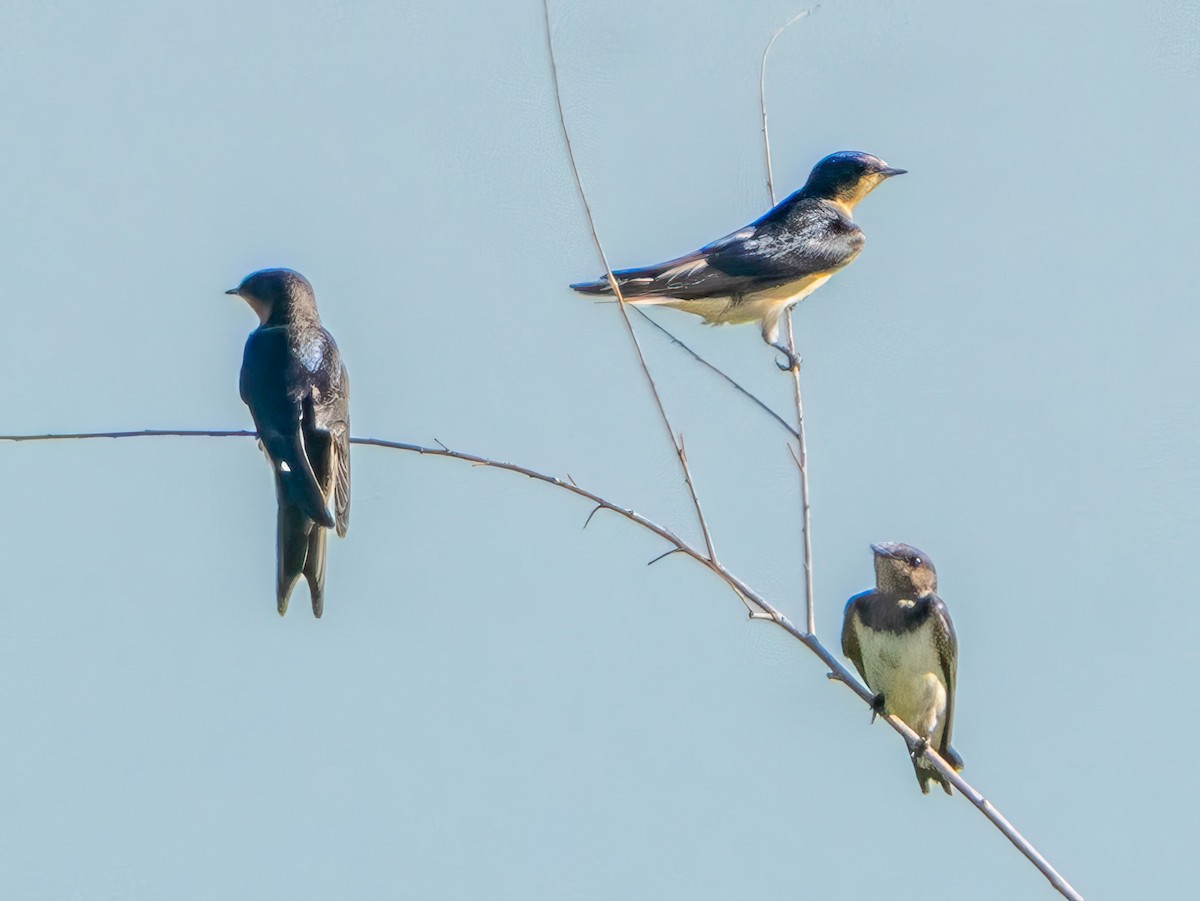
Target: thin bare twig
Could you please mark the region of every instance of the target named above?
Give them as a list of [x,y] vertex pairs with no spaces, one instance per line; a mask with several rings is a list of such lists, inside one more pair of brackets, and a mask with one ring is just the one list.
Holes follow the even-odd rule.
[[[17,442],[71,440],[109,438],[158,437],[257,437],[257,432],[245,430],[229,430],[223,431],[199,430],[142,429],[142,430],[97,432],[61,433],[53,433],[0,436],[0,441]],[[352,439],[351,443],[361,443],[359,439]]]
[[[724,566],[668,529],[640,514],[566,480],[516,464],[498,461],[474,454],[451,450],[443,445],[435,447],[368,437],[351,437],[350,444],[404,451],[462,461],[477,467],[508,471],[554,486],[587,500],[597,508],[611,511],[658,536],[672,546],[670,553],[682,553],[715,574],[748,605],[762,610],[753,618],[770,620],[814,653],[830,671],[830,677],[845,684],[871,709],[874,695],[811,633],[798,628],[772,604]],[[930,764],[956,788],[1026,856],[1065,897],[1079,901],[1083,899],[1045,859],[980,792],[962,778],[930,745],[923,753]],[[255,437],[257,433],[247,431],[187,430],[146,429],[133,431],[0,435],[0,441],[19,442],[83,439],[178,436],[183,437]],[[893,714],[882,717],[913,748],[919,743],[919,736]]]
[[682,443],[673,428],[645,359],[640,343],[626,309],[626,303],[601,242],[576,162],[562,104],[548,4],[548,0],[543,0],[543,7],[546,43],[549,57],[557,114],[575,184],[582,203],[594,244],[604,266],[609,284],[618,301],[618,307],[660,416],[679,461],[710,559],[716,560],[715,546],[698,495]]
[[[801,388],[799,366],[794,364],[790,369],[793,385],[793,395],[797,420],[796,428],[793,432],[797,440],[798,452],[794,456],[798,464],[801,496],[802,516],[801,524],[804,574],[806,626],[808,632],[815,633],[815,594],[812,559],[811,526],[811,515],[802,393]],[[788,27],[806,17],[818,7],[814,7],[798,14],[776,30],[764,49],[760,64],[760,105],[767,186],[772,207],[777,203],[774,187],[771,154],[765,96],[765,78],[767,59],[774,43]],[[787,341],[792,360],[797,360],[793,323],[794,306],[787,311],[786,324]]]
[[[797,423],[795,431],[797,448],[794,456],[799,474],[801,501],[801,524],[805,595],[806,627],[809,632],[815,632],[815,595],[811,533],[811,514],[803,401],[798,366],[793,366],[791,371]],[[786,318],[786,330],[788,345],[794,355],[796,349],[793,327],[793,311],[789,311]]]
[[773,206],[776,202],[776,198],[773,181],[772,159],[769,138],[765,99],[765,75],[767,58],[775,42],[785,30],[798,21],[805,18],[820,7],[815,6],[799,13],[775,31],[765,48],[760,63],[760,107],[764,147],[767,188]]

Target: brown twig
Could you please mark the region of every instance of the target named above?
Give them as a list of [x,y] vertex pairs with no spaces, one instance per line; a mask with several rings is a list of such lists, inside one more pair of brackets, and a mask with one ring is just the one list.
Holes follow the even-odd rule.
[[703,512],[681,438],[674,431],[655,382],[649,370],[638,338],[628,314],[625,301],[601,242],[576,162],[562,104],[547,0],[543,0],[543,7],[546,43],[549,57],[557,114],[575,184],[586,216],[595,247],[605,268],[607,280],[617,300],[620,312],[661,419],[678,458],[702,533],[709,558],[716,561],[716,554],[710,530]]
[[[797,627],[772,604],[724,566],[668,529],[638,513],[564,479],[548,475],[517,464],[497,461],[474,454],[452,450],[440,444],[435,447],[368,437],[351,437],[350,444],[404,451],[462,461],[477,467],[508,471],[557,487],[587,500],[598,509],[609,510],[653,533],[672,546],[670,553],[680,553],[694,560],[717,576],[749,606],[763,611],[752,618],[769,620],[807,647],[829,668],[831,678],[849,687],[870,708],[874,696],[813,634]],[[1021,853],[1028,858],[1065,897],[1079,901],[1083,899],[984,796],[964,779],[931,747],[926,747],[924,757],[1000,830]],[[183,437],[256,437],[256,432],[244,431],[146,429],[131,431],[11,435],[0,435],[0,441],[21,442],[84,439],[178,436]],[[887,715],[882,718],[902,736],[911,749],[920,737],[895,716]]]

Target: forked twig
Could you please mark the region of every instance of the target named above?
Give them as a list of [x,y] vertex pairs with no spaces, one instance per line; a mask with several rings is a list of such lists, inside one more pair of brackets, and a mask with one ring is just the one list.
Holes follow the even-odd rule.
[[557,114],[575,184],[583,206],[595,247],[605,268],[607,279],[616,298],[624,322],[661,419],[678,458],[702,533],[709,558],[716,561],[716,554],[710,530],[706,521],[682,443],[673,428],[654,380],[649,370],[638,338],[628,314],[624,297],[615,277],[599,236],[573,152],[573,148],[566,122],[561,98],[548,4],[548,0],[543,0],[543,7],[546,43],[549,57]]
[[757,396],[744,387],[721,369],[710,362],[640,308],[633,305],[633,310],[647,322],[698,362],[721,378],[737,391],[756,405],[773,419],[784,429],[794,437],[798,437],[797,431],[769,406]]
[[[628,508],[621,506],[571,482],[515,464],[497,461],[477,455],[448,449],[445,445],[434,447],[367,437],[351,437],[350,443],[463,461],[475,467],[505,470],[557,487],[589,501],[598,508],[607,509],[653,533],[671,545],[674,552],[686,555],[716,575],[749,607],[758,607],[763,612],[753,618],[770,620],[810,650],[829,668],[831,677],[847,686],[871,709],[874,695],[811,633],[800,629],[783,615],[778,609],[720,563],[685,541],[669,529]],[[987,799],[964,779],[930,746],[923,751],[925,759],[991,821],[1023,855],[1027,857],[1065,897],[1079,901],[1083,899]],[[134,431],[9,435],[0,435],[0,441],[19,442],[82,439],[178,436],[183,437],[256,437],[256,433],[248,431],[184,430],[147,429]],[[920,740],[918,735],[894,715],[887,715],[882,718],[912,747]]]

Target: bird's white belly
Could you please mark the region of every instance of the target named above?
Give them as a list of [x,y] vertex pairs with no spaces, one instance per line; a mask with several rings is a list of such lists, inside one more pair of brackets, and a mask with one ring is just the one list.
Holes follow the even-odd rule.
[[859,629],[859,641],[867,684],[872,691],[883,694],[887,711],[897,716],[922,736],[933,737],[939,725],[943,725],[947,702],[947,693],[933,632],[932,620],[916,630],[899,634]]

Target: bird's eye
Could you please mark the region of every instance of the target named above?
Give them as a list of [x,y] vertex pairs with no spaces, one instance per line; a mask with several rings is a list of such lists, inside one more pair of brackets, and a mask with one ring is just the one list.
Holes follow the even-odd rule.
[[921,566],[923,562],[921,556],[917,556],[913,558],[913,566]]

